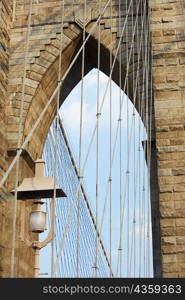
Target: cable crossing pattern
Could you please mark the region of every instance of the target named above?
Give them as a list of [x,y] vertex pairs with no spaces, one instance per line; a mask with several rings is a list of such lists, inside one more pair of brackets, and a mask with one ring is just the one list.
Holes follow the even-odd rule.
[[[54,226],[54,235],[46,255],[50,262],[51,277],[153,277],[150,187],[151,160],[152,121],[153,115],[151,65],[151,42],[149,22],[150,11],[147,0],[123,0],[93,1],[82,0],[79,7],[72,1],[60,1],[58,22],[59,28],[57,32],[59,45],[55,68],[57,76],[57,82],[51,94],[30,130],[23,138],[24,126],[23,122],[24,118],[23,110],[25,101],[27,66],[27,61],[29,57],[29,42],[35,25],[32,21],[35,1],[30,1],[28,16],[25,52],[19,115],[19,127],[16,154],[0,182],[0,188],[4,187],[8,178],[16,167],[15,185],[15,195],[13,203],[12,243],[10,276],[14,278],[15,252],[16,239],[18,235],[16,231],[17,209],[17,192],[19,180],[20,164],[20,158],[34,136],[49,110],[53,106],[52,124],[46,139],[43,154],[43,158],[46,163],[45,174],[54,179],[54,189],[53,198],[45,200],[46,211],[48,211],[48,229]],[[69,24],[73,24],[73,30],[81,31],[80,35],[70,46],[78,40],[78,46],[69,59],[69,65],[64,61],[65,51],[66,29]],[[64,85],[78,64],[79,79],[74,90],[70,87]],[[89,19],[89,12],[88,8],[91,2],[96,4],[97,16]],[[67,196],[61,199],[56,197],[56,186],[61,186]],[[16,1],[13,1],[13,23],[16,17]],[[54,219],[49,209],[52,200],[54,208]],[[71,93],[64,99],[63,93],[69,89]],[[91,44],[94,40],[94,47],[91,54]],[[76,11],[77,7],[80,11],[78,19]],[[70,130],[75,123],[74,133]]]

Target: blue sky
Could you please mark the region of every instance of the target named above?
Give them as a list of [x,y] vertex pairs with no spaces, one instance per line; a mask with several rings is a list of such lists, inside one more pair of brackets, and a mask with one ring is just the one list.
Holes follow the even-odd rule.
[[[147,232],[148,227],[147,223],[148,219],[147,215],[150,208],[147,189],[147,171],[142,148],[141,142],[146,139],[146,133],[138,113],[134,110],[135,115],[133,118],[133,106],[128,98],[121,92],[123,98],[122,123],[122,190],[127,192],[127,187],[125,190],[127,176],[126,172],[128,165],[128,148],[130,153],[129,198],[126,194],[125,201],[125,216],[123,226],[123,246],[125,255],[123,261],[123,277],[127,277],[126,267],[128,259],[128,239],[129,237],[129,253],[132,253],[132,258],[135,254],[135,259],[137,266],[131,265],[130,270],[130,277],[138,276],[139,268],[139,262],[138,253],[131,252],[131,247],[133,235],[133,226],[135,227],[135,245],[138,250],[140,243],[140,235]],[[101,220],[104,204],[109,173],[109,134],[110,96],[110,89],[108,89],[103,108],[99,128],[100,153],[99,158],[100,163],[99,198],[99,220]],[[86,156],[87,150],[96,121],[97,76],[97,70],[93,69],[84,79],[83,116],[83,123],[82,164]],[[64,123],[73,152],[78,163],[80,114],[81,86],[80,82],[72,91],[60,109],[60,115]],[[112,221],[112,254],[113,268],[116,273],[117,267],[118,253],[120,224],[119,220],[120,212],[119,191],[120,187],[119,182],[119,168],[120,164],[119,157],[119,139],[118,139],[115,152],[115,157],[112,169]],[[96,156],[95,138],[84,173],[84,182],[90,203],[94,212],[96,208],[95,203],[95,198],[96,170],[95,164]],[[114,142],[119,115],[120,95],[120,88],[113,82],[111,82],[112,92],[112,145]],[[102,237],[108,253],[109,253],[109,208],[107,205],[106,215],[102,231]],[[41,272],[49,272],[49,266],[46,267],[45,261],[49,259],[49,250],[47,248],[42,250],[41,261]],[[106,75],[100,72],[100,104],[104,94],[108,79]],[[143,209],[143,220],[139,219],[139,201],[142,201]],[[150,263],[152,259],[151,250],[151,241],[148,250]],[[133,225],[133,218],[134,212],[136,216],[136,223]],[[127,143],[128,133],[129,131],[130,148]],[[143,186],[146,188],[145,197],[142,191]],[[152,267],[147,275],[152,276]],[[134,190],[134,182],[137,187]],[[144,200],[140,199],[144,196]],[[127,221],[129,218],[129,226]],[[131,254],[129,254],[130,261]],[[139,147],[141,151],[138,151]]]

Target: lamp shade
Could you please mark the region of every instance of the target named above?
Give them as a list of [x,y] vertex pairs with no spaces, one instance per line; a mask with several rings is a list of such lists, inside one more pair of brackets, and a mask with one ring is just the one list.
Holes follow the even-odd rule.
[[[18,186],[17,191],[17,199],[20,200],[48,198],[52,198],[54,195],[54,191],[56,188],[56,197],[66,197],[66,195],[62,189],[56,186],[53,178],[44,176],[43,174],[44,170],[44,161],[38,159],[35,163],[35,177],[25,178],[23,179],[22,183]],[[15,194],[15,189],[11,193]]]
[[[17,189],[17,198],[18,200],[35,199],[48,198],[52,198],[54,194],[54,182],[53,178],[47,177],[34,177],[32,178],[25,178],[22,183]],[[57,187],[56,188],[56,197],[66,197],[66,195],[61,188]],[[11,192],[14,193],[14,191]]]
[[30,228],[32,232],[36,233],[40,233],[44,232],[44,231],[46,228],[46,212],[37,210],[36,211],[32,211],[30,214]]

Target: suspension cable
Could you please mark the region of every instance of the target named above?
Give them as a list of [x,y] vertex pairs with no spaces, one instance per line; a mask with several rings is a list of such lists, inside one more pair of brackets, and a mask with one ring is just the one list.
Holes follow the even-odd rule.
[[[101,224],[100,228],[100,232],[102,232],[103,221],[104,219],[105,211],[108,197],[107,199],[107,195],[108,195],[106,191],[105,203],[104,201],[104,207],[103,211]],[[117,138],[118,134],[118,128],[120,127],[117,127],[116,135],[115,139],[114,148],[112,156],[112,163],[113,163],[115,151]],[[125,84],[126,84],[127,77],[128,73],[128,65],[127,67],[127,73],[125,77]],[[130,61],[130,59],[132,51],[132,45],[131,47],[129,56],[129,60],[127,61]],[[123,90],[125,89],[125,85],[124,85],[124,89]],[[122,34],[121,37],[122,39]],[[138,6],[139,8],[139,5]],[[123,102],[122,103],[123,105]]]
[[[99,21],[98,28],[98,52],[97,71],[97,87],[96,114],[97,122],[96,141],[96,223],[98,228],[99,226],[99,213],[98,215],[99,207],[99,120],[100,112],[99,114],[100,96],[100,52],[101,32],[101,26]],[[94,265],[95,273],[95,277],[97,277],[98,271],[98,233],[96,230],[96,242],[95,261]],[[101,12],[101,0],[99,0],[99,15]]]
[[[119,126],[119,140],[120,144],[119,147],[119,190],[119,207],[120,211],[119,218],[119,244],[118,253],[120,266],[119,269],[119,276],[121,279],[122,275],[122,244],[121,225],[121,217],[122,197],[122,113],[121,109],[122,99],[122,52],[122,45],[120,46],[119,59],[119,120],[118,118]],[[121,32],[121,1],[119,0],[119,36]],[[118,275],[118,271],[117,269],[117,273]]]
[[[84,42],[73,59],[71,63],[57,86],[52,95],[49,99],[47,103],[44,108],[40,114],[39,118],[38,118],[27,136],[24,141],[20,149],[18,150],[16,155],[12,161],[6,172],[0,182],[0,187],[1,189],[3,185],[9,175],[17,160],[20,156],[23,150],[26,146],[30,140],[33,134],[40,123],[48,108],[54,99],[58,92],[58,91],[61,87],[63,82],[75,63],[80,54],[82,50],[85,45],[96,28],[97,25],[100,21],[106,10],[110,2],[110,0],[108,0],[102,11],[102,12],[97,19],[95,23],[90,30],[89,33]],[[132,1],[134,0],[130,0]]]
[[14,277],[14,269],[15,251],[16,233],[16,229],[17,209],[17,191],[19,179],[19,173],[20,161],[18,153],[20,152],[21,143],[22,141],[23,121],[23,115],[25,96],[25,92],[26,72],[26,66],[28,54],[28,48],[30,33],[31,26],[31,22],[32,4],[33,0],[30,0],[28,16],[27,32],[26,37],[26,44],[24,60],[23,73],[23,77],[22,88],[20,105],[19,120],[18,134],[17,147],[17,160],[15,161],[16,165],[15,178],[15,193],[13,207],[13,214],[12,235],[12,246],[11,253],[10,274],[10,278]]
[[[54,250],[55,238],[55,219],[56,199],[56,189],[57,169],[57,147],[58,139],[59,121],[59,117],[60,97],[60,89],[58,89],[56,100],[56,112],[55,123],[56,123],[54,128],[55,133],[54,144],[55,142],[54,153],[54,179],[54,183],[53,202],[53,219],[52,217],[53,222],[54,223],[50,225],[53,227],[53,236],[51,244],[51,277],[54,277],[54,258],[55,254]],[[63,40],[63,30],[64,20],[65,6],[65,2],[64,0],[60,2],[61,19],[60,28],[60,44],[59,51],[58,70],[58,86],[60,83],[61,78],[62,60]]]
[[[138,76],[139,64],[138,65],[136,75],[136,80],[134,96],[133,102],[135,107],[136,95],[136,91],[138,79]],[[122,210],[122,221],[121,230],[122,228],[121,232],[123,229],[123,222],[125,206],[125,201],[126,193],[124,193],[124,198]],[[132,134],[133,121],[131,125],[131,126],[129,142],[128,148],[130,149],[130,145],[132,144],[130,142]],[[138,59],[138,63],[139,61],[139,59],[141,51],[141,47],[142,43],[141,44],[142,39],[140,39],[139,54]],[[126,176],[125,179],[124,186],[127,186],[128,182],[128,176]],[[144,24],[144,18],[143,16],[142,24],[141,33],[141,37],[142,35]],[[138,9],[139,7],[139,1],[138,3]],[[143,14],[144,16],[146,15],[144,14]],[[145,8],[146,10],[146,7]]]
[[[93,223],[93,225],[96,231],[96,233],[100,242],[100,244],[108,265],[110,269],[110,265],[103,243],[98,229],[97,224],[93,216],[91,207],[85,192],[82,182],[81,183],[81,190],[83,194],[87,207]],[[62,250],[64,246],[64,242],[68,232],[74,210],[74,199],[73,202],[72,211],[70,207],[70,211],[69,215],[67,219],[66,226],[64,233],[63,238],[60,245],[58,256],[55,263],[55,267],[54,269],[56,275],[56,272],[60,256],[61,256]],[[60,126],[63,136],[64,139],[70,155],[71,160],[75,170],[77,177],[79,177],[79,172],[76,165],[73,154],[69,145],[69,143],[66,132],[63,125],[63,122],[60,118]]]
[[[103,211],[101,224],[100,228],[100,232],[101,232],[103,224],[103,223],[105,212],[107,201],[108,189],[107,190],[104,204],[104,208]],[[112,156],[112,164],[113,164],[115,152],[117,139],[118,135],[119,123],[116,130],[115,142],[114,143],[114,148]],[[129,63],[127,66],[127,71],[125,77],[125,81],[123,90],[125,90],[127,79],[128,73],[129,67],[128,69]],[[130,61],[132,50],[133,43],[131,43],[131,48],[130,50],[128,62],[130,62]],[[122,98],[121,111],[122,109],[123,103],[123,99]],[[120,38],[122,38],[123,34],[123,30],[121,36]],[[108,184],[107,187],[108,188]],[[139,5],[138,6],[139,8]],[[127,14],[128,16],[128,13]]]
[[[134,101],[135,103],[136,95],[136,91],[139,80],[140,79],[138,79],[138,83],[137,81],[137,77],[138,78],[139,78],[139,75],[138,73],[136,76],[136,83],[133,84],[133,86],[135,85],[134,97]],[[110,73],[111,74],[109,83],[110,85],[110,99],[111,97],[111,86],[112,72],[113,68],[111,68]],[[112,145],[111,147],[110,150],[111,148],[110,154],[111,152],[110,161],[110,168],[112,164],[112,155],[113,157],[112,149]],[[97,121],[96,128],[96,133],[98,129],[98,123]],[[83,48],[82,47],[82,52],[83,52],[85,48],[85,44]],[[110,128],[110,133],[112,129],[113,128]],[[120,234],[121,232],[121,226],[120,227]],[[97,110],[98,114],[100,110]],[[79,172],[79,173],[81,177],[81,172]],[[111,173],[111,168],[110,170],[110,175]],[[129,140],[129,144],[131,144],[130,142]],[[96,246],[96,250],[97,252],[97,248]],[[113,63],[110,64],[112,65],[115,63],[111,64]],[[117,50],[120,51],[120,49]],[[128,76],[127,79],[128,81]],[[128,84],[127,87],[128,89]],[[121,113],[121,108],[120,111]],[[111,115],[110,118],[111,120]],[[121,267],[121,262],[120,265]],[[121,224],[121,222],[119,223]],[[112,18],[111,19],[112,21]],[[134,57],[134,54],[133,55]],[[133,79],[134,81],[134,78]],[[59,89],[58,90],[59,92]],[[110,110],[111,112],[111,109]],[[134,124],[134,121],[133,122]],[[135,126],[134,127],[135,129]],[[111,134],[110,135],[111,137]],[[110,144],[111,146],[111,143]],[[111,193],[110,194],[111,196]],[[110,219],[111,221],[111,218]],[[121,218],[120,219],[121,221]],[[111,238],[110,239],[111,241]],[[111,251],[110,252],[111,254]]]
[[[100,117],[101,115],[101,114],[107,91],[110,82],[110,78],[112,74],[113,70],[117,57],[119,49],[124,31],[128,16],[131,6],[133,0],[131,0],[126,17],[125,18],[125,19],[121,34],[116,51],[116,53],[114,57],[114,62],[113,60],[111,71],[109,77],[109,78],[104,95],[100,106]],[[69,229],[70,223],[71,223],[74,211],[74,206],[75,205],[71,206],[70,211],[68,217],[68,221],[66,227],[65,233],[61,244],[61,249],[63,248],[65,239],[67,235]],[[97,127],[97,121],[96,123],[93,132],[88,148],[87,152],[82,169],[82,174],[84,173],[84,169],[85,169],[93,141]],[[76,194],[77,195],[80,188],[80,182],[77,187]]]
[[[112,35],[112,0],[111,0],[110,5],[110,16],[111,20],[110,29],[110,75],[110,93],[109,98],[110,96],[109,105],[109,170],[110,177],[109,175],[109,211],[109,240],[110,256],[109,261],[110,259],[110,264],[112,267],[112,166],[111,162],[112,158],[112,76],[111,72],[112,66],[112,53],[113,49],[112,42],[113,42]],[[110,270],[110,272],[110,278],[112,275]]]
[[[71,206],[66,227],[65,232],[63,236],[63,239],[61,243],[61,249],[63,248],[64,242],[67,235],[72,218],[74,211],[74,206],[75,205]],[[122,31],[122,32],[118,45],[117,49],[112,66],[111,72],[110,76],[112,74],[115,63],[118,53],[121,41],[121,38],[125,29],[125,25],[128,17],[128,13],[127,13],[124,24]],[[85,166],[87,161],[87,158],[89,154],[89,148],[88,149],[87,155],[82,169],[84,171]],[[105,92],[100,108],[100,112],[101,112],[105,98],[106,93]],[[93,141],[95,131],[97,126],[97,123],[95,126],[95,130],[94,130],[90,144],[91,146],[92,139]],[[77,196],[80,186],[78,183],[76,194]],[[128,11],[129,12],[131,6],[132,0],[131,0]],[[103,12],[104,12],[107,5],[104,8]],[[100,16],[98,19],[99,22],[100,18]],[[87,37],[85,41],[87,41]],[[110,78],[109,76],[109,80],[110,82]],[[102,16],[102,15],[103,14],[99,15]],[[92,32],[92,29],[91,30]],[[83,172],[82,173],[83,175]]]
[[[153,112],[153,102],[152,75],[152,71],[153,61],[152,55],[149,54],[148,56],[148,60],[149,60],[148,64],[150,67],[149,71],[150,75],[149,78],[150,82],[149,89],[150,93],[149,97],[150,101],[149,118],[150,118],[149,123],[149,151],[148,155],[149,159],[148,164],[148,199],[150,199],[150,205],[148,209],[149,220],[148,221],[148,240],[149,246],[148,244],[149,251],[148,258],[149,262],[148,271],[148,275],[149,277],[154,274],[149,274],[152,272],[150,256],[152,251],[151,250],[151,236],[152,232],[151,225],[152,224],[151,217],[152,212],[151,211],[151,191],[150,187],[151,175],[151,166],[152,144],[152,140]],[[151,38],[150,23],[151,9],[149,5],[148,8],[148,27],[149,41],[148,50],[150,54],[151,48]]]
[[[82,56],[81,75],[81,94],[80,113],[80,127],[79,146],[79,182],[81,179],[81,166],[82,154],[82,150],[83,126],[83,116],[84,96],[84,74],[85,54],[85,45],[82,50]],[[79,188],[77,199],[77,205],[78,209],[77,216],[77,236],[76,240],[77,254],[77,260],[76,273],[77,279],[79,276],[79,268],[80,260],[79,262],[80,252],[79,254],[80,248],[80,216],[81,218],[80,207],[81,203],[80,198],[81,200],[80,194],[80,190]],[[83,44],[85,40],[85,31],[86,11],[86,0],[84,0],[83,7]]]

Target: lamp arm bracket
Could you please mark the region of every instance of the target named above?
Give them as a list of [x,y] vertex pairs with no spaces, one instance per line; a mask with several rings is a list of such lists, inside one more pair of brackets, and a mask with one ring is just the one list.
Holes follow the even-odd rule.
[[40,247],[42,248],[44,247],[53,240],[54,236],[54,219],[55,215],[54,210],[54,197],[51,201],[50,205],[51,213],[51,227],[49,232],[48,235],[45,240],[39,243]]
[[53,229],[51,229],[48,235],[44,241],[40,242],[39,241],[39,245],[40,249],[44,247],[53,240],[54,235],[53,234]]

